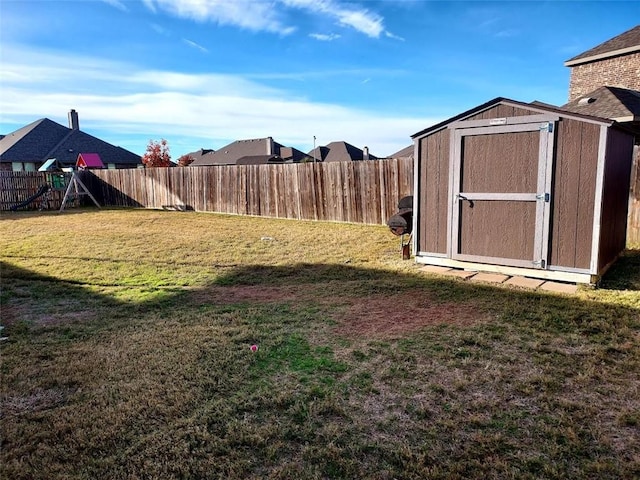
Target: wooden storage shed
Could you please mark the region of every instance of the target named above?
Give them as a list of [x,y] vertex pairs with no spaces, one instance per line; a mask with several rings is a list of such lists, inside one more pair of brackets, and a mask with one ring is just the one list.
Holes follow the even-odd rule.
[[633,135],[614,121],[577,114],[539,103],[532,104],[498,98],[415,134],[413,246],[417,262],[421,263],[580,283],[595,283],[625,248],[625,241],[629,186],[633,149]]

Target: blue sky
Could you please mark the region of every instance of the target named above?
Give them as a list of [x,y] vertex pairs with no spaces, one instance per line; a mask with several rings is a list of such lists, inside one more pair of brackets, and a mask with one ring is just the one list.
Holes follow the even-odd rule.
[[68,110],[77,109],[82,130],[142,155],[149,140],[168,139],[174,161],[182,154],[202,148],[217,149],[234,140],[271,136],[281,143],[310,151],[316,136],[318,146],[342,139],[384,157],[412,143],[409,135],[500,95],[520,101],[538,100],[558,105],[567,101],[569,70],[562,62],[636,25],[640,19],[640,1],[522,1],[514,2],[395,0],[95,0],[0,0],[0,133],[8,133],[44,116],[67,126]]

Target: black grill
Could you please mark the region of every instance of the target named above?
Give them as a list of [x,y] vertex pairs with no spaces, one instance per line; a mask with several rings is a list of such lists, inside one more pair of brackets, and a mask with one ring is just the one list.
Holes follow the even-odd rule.
[[398,212],[389,218],[387,224],[394,235],[400,236],[405,234],[409,234],[412,232],[413,218],[413,196],[406,196],[401,199],[398,204]]

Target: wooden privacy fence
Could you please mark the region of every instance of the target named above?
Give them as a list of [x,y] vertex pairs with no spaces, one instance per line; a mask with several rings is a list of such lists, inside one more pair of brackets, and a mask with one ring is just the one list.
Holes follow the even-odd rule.
[[134,170],[96,170],[82,173],[82,180],[100,203],[106,206],[127,206],[160,209],[179,209],[283,218],[348,222],[371,224],[384,224],[397,209],[397,204],[401,197],[412,194],[413,186],[413,161],[401,159],[375,161],[203,167],[171,168],[154,168]]
[[[81,173],[83,181],[102,205],[173,209],[189,209],[214,212],[315,220],[325,220],[377,224],[385,224],[389,216],[395,212],[398,200],[413,191],[413,161],[405,159],[362,162],[311,163],[301,164],[138,169],[86,171]],[[39,172],[0,172],[0,210],[6,210],[34,194],[43,183],[51,181],[50,174]],[[640,151],[636,152],[632,175],[627,232],[627,244],[640,244]],[[59,209],[70,174],[66,174],[62,188],[55,188],[50,196],[49,209]],[[36,200],[29,208],[38,208],[39,204]]]
[[627,244],[640,244],[640,146],[636,145],[635,150],[635,160],[632,169],[631,178],[628,221],[627,226]]
[[[72,173],[21,172],[0,171],[0,210],[4,211],[9,210],[12,206],[17,205],[25,201],[30,197],[36,194],[42,185],[47,184],[51,188],[49,193],[46,197],[48,205],[45,208],[52,209],[59,209],[61,204]],[[38,209],[45,196],[43,195],[22,209]]]

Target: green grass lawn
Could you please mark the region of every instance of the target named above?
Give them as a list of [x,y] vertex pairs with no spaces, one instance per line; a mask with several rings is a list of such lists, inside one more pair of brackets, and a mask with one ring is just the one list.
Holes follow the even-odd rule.
[[567,296],[475,284],[421,273],[415,263],[401,260],[400,243],[385,227],[290,221],[207,214],[133,210],[81,210],[64,213],[3,213],[0,224],[2,334],[9,338],[0,344],[0,474],[6,479],[359,479],[631,479],[640,477],[640,249],[630,249],[606,276],[600,289],[581,288],[576,295]]

